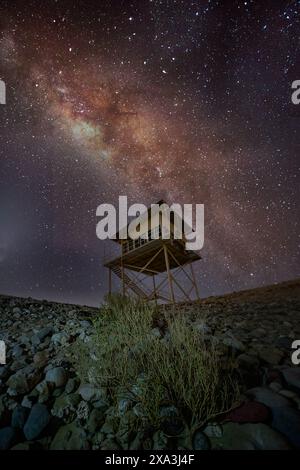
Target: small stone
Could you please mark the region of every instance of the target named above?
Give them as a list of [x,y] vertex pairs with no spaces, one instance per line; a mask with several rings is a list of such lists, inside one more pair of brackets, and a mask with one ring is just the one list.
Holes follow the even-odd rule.
[[65,387],[65,392],[68,394],[72,393],[78,386],[78,380],[74,378],[70,378],[67,382],[66,386]]
[[35,439],[39,436],[49,423],[50,419],[50,415],[48,411],[46,405],[37,403],[33,406],[31,410],[28,418],[24,427],[24,434],[27,440]]
[[39,351],[34,355],[33,360],[34,364],[38,367],[42,367],[45,366],[49,358],[49,355],[47,350],[42,350],[44,351]]
[[121,448],[117,442],[113,439],[112,438],[108,438],[104,440],[101,445],[101,450],[106,450],[104,451],[111,450],[120,450]]
[[238,356],[237,361],[240,366],[246,368],[246,369],[250,369],[255,368],[259,366],[259,361],[257,357],[247,354],[243,353]]
[[12,357],[16,358],[20,358],[23,354],[24,350],[23,349],[20,345],[15,345],[12,350],[11,355],[12,353]]
[[261,387],[257,387],[247,391],[246,394],[247,395],[251,397],[257,401],[272,409],[275,407],[285,406],[289,406],[291,405],[290,401],[286,398],[278,394],[267,388]]
[[16,431],[14,428],[10,427],[7,427],[0,429],[0,450],[6,450],[12,447],[16,441],[17,435]]
[[62,346],[67,344],[68,343],[69,343],[71,336],[64,332],[62,332],[54,334],[51,338],[51,342],[56,346]]
[[207,437],[221,437],[223,433],[222,426],[218,424],[215,424],[211,423],[213,424],[208,424],[203,431]]
[[271,347],[266,347],[268,346],[261,348],[258,350],[258,354],[261,360],[269,364],[274,365],[278,365],[281,361],[284,355],[284,353],[278,349]]
[[105,398],[105,394],[103,390],[99,388],[97,388],[91,384],[83,384],[79,387],[78,392],[85,401],[93,401]]
[[90,448],[86,438],[86,432],[81,428],[77,426],[75,422],[74,422],[61,427],[57,432],[50,446],[50,450],[84,450]]
[[291,407],[277,407],[272,409],[272,414],[273,418],[272,423],[272,427],[278,431],[282,434],[298,449],[300,449],[300,411]]
[[276,392],[280,392],[281,388],[282,390],[282,385],[278,382],[274,382],[276,381],[269,383],[269,387],[272,391]]
[[28,408],[26,408],[20,405],[17,405],[13,411],[12,416],[11,427],[16,428],[23,429],[24,426],[26,422],[29,412]]
[[90,414],[87,424],[87,428],[90,433],[93,434],[98,430],[100,430],[100,429],[104,423],[105,419],[105,415],[104,412],[98,409],[93,409]]
[[286,450],[291,448],[286,438],[270,427],[263,423],[255,423],[257,424],[249,423],[242,424],[234,423],[227,423],[223,425],[223,435],[219,438],[211,438],[212,447],[213,449],[226,450]]
[[242,351],[242,353],[246,349],[243,343],[232,335],[233,334],[229,334],[225,337],[224,337],[222,341],[225,345],[230,347],[238,351]]
[[289,385],[294,387],[300,391],[300,368],[298,367],[291,368],[293,367],[285,369],[282,372],[285,380],[287,383]]
[[9,387],[9,395],[14,396],[21,395],[26,393],[33,389],[34,386],[40,381],[41,375],[39,371],[31,366],[26,366],[8,378],[7,384]]
[[285,397],[294,400],[292,399],[297,398],[298,395],[294,392],[290,390],[281,389],[279,392],[279,394]]
[[56,387],[61,387],[66,384],[67,378],[67,374],[64,368],[62,367],[55,367],[57,368],[50,369],[46,374],[45,381],[48,382],[54,383]]
[[35,401],[33,398],[33,397],[28,396],[24,396],[22,401],[21,404],[23,407],[31,409]]
[[196,450],[206,450],[210,449],[210,443],[208,438],[204,433],[199,430],[198,430],[194,433],[193,440],[193,449]]

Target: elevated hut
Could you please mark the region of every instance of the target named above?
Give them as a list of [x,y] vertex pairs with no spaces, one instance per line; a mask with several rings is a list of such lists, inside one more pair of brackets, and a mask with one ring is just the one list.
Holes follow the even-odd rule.
[[[180,301],[189,301],[200,298],[193,268],[193,263],[201,259],[200,254],[195,251],[186,250],[185,245],[186,241],[184,228],[185,224],[183,218],[179,220],[177,215],[165,208],[169,208],[162,199],[154,206],[158,208],[155,212],[149,208],[146,212],[135,219],[135,223],[129,223],[125,231],[126,238],[120,236],[121,230],[116,234],[114,241],[120,244],[121,252],[119,256],[103,264],[109,271],[109,293],[112,294],[112,273],[120,279],[123,296],[132,293],[144,301],[152,301],[156,303],[176,303]],[[181,226],[180,235],[178,231],[178,219]],[[184,278],[178,276],[179,272],[184,274]],[[168,285],[167,293],[164,291]]]

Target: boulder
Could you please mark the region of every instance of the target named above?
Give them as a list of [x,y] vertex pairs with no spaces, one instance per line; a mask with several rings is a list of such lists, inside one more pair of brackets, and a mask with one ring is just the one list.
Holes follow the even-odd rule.
[[209,450],[210,448],[210,442],[208,438],[204,433],[199,430],[197,430],[194,434],[192,439],[193,447],[194,450]]
[[48,370],[46,374],[45,381],[48,382],[54,383],[56,387],[62,387],[67,381],[68,377],[67,373],[63,367],[55,367],[55,368]]
[[295,448],[300,449],[300,411],[291,407],[278,407],[272,409],[272,417],[273,415],[272,423],[272,427],[277,430],[287,438],[291,442]]
[[50,446],[50,450],[84,450],[89,448],[88,442],[86,438],[86,432],[82,428],[77,426],[75,422],[71,423],[61,427],[57,432]]
[[21,395],[31,391],[40,380],[41,378],[41,374],[39,370],[30,365],[21,369],[17,372],[8,378],[7,384],[9,388],[9,395],[14,396]]
[[14,409],[12,415],[11,426],[15,428],[23,429],[23,428],[25,424],[29,413],[29,409],[24,407],[20,405],[17,405]]
[[236,450],[286,450],[292,448],[286,439],[286,438],[270,427],[263,423],[256,424],[250,423],[245,424],[231,423],[227,423],[223,425],[223,434],[221,438],[214,437],[210,438],[213,449]]
[[247,395],[254,399],[254,400],[263,404],[271,409],[275,407],[286,406],[290,406],[291,402],[286,398],[282,396],[268,388],[262,387],[257,387],[247,391],[246,394]]
[[226,414],[225,419],[233,422],[240,423],[252,423],[267,422],[270,417],[270,411],[264,404],[254,401],[250,401],[244,403],[240,406],[232,410]]
[[288,368],[283,370],[282,372],[285,380],[288,385],[300,391],[300,367],[295,367],[291,368]]
[[34,405],[31,409],[29,416],[24,427],[24,434],[27,440],[32,440],[37,438],[42,433],[49,423],[50,419],[50,415],[46,406],[39,403]]
[[17,438],[17,434],[16,430],[12,427],[7,427],[0,429],[0,450],[6,450],[11,448],[16,442]]

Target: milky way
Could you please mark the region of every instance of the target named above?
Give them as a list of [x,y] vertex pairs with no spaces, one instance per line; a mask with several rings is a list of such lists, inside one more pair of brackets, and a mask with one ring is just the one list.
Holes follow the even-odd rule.
[[300,143],[296,133],[299,119],[291,110],[289,99],[291,83],[295,78],[299,20],[299,1],[257,2],[177,1],[102,2],[35,2],[1,2],[0,76],[8,85],[8,104],[0,108],[1,144],[1,208],[0,265],[3,269],[0,286],[2,292],[97,304],[105,290],[105,274],[101,267],[104,245],[95,238],[96,208],[101,202],[116,202],[119,194],[127,194],[131,202],[151,203],[163,198],[170,203],[203,203],[205,207],[205,244],[197,271],[203,295],[213,294],[275,282],[299,276],[298,200],[299,196],[297,151]]

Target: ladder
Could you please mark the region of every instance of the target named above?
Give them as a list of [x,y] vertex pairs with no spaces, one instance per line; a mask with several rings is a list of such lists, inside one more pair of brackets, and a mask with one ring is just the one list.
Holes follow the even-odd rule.
[[112,265],[111,268],[112,272],[116,275],[121,279],[121,282],[123,280],[127,287],[130,289],[139,297],[146,300],[149,300],[150,291],[149,295],[145,289],[146,288],[140,288],[124,271],[122,275],[122,272],[121,267],[117,265]]

